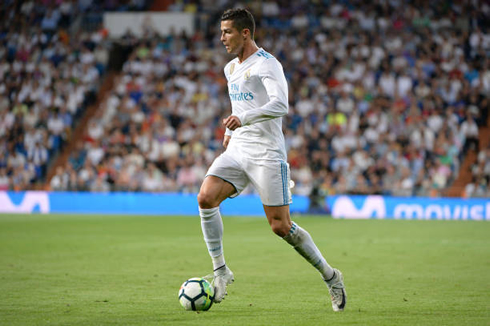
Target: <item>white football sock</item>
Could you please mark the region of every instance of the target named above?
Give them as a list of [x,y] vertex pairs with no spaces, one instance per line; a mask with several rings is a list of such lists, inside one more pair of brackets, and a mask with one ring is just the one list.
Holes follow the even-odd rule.
[[225,265],[225,261],[223,253],[222,241],[223,231],[223,225],[218,206],[213,208],[207,209],[199,208],[199,212],[201,219],[201,225],[204,238],[210,255],[212,259],[213,264],[213,268],[215,271],[221,267]]
[[293,222],[289,234],[282,238],[288,243],[314,267],[321,273],[324,280],[330,280],[334,276],[334,272],[331,266],[327,262],[313,241],[313,240],[309,233]]

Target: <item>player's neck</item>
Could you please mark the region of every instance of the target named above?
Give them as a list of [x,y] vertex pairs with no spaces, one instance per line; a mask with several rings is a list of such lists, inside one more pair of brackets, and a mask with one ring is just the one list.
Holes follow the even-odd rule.
[[242,63],[244,61],[259,49],[255,42],[254,41],[250,41],[250,42],[245,43],[241,52],[237,55],[239,62],[240,63]]

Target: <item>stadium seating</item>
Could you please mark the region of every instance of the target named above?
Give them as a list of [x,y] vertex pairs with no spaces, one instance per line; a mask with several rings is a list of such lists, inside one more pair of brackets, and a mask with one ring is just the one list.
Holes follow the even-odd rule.
[[76,120],[82,116],[86,107],[94,101],[101,76],[105,70],[107,47],[96,34],[82,32],[76,36],[67,32],[78,10],[71,1],[63,1],[58,8],[48,2],[36,3],[32,1],[11,3],[8,1],[1,4],[2,26],[0,37],[4,50],[0,55],[1,104],[0,113],[0,168],[7,177],[3,188],[17,190],[34,189],[44,182],[49,165],[62,149],[66,143],[72,141],[71,132]]
[[[487,152],[481,138],[482,131],[488,128],[488,99],[490,92],[488,6],[481,1],[443,6],[440,0],[419,8],[411,2],[390,2],[328,1],[328,6],[309,2],[289,3],[269,1],[265,3],[244,2],[255,12],[259,28],[256,36],[257,44],[276,56],[283,65],[289,84],[290,111],[283,122],[295,193],[320,197],[334,193],[436,196],[445,195],[458,177],[464,160],[469,155],[478,156],[479,163],[473,169],[476,179],[465,191],[466,196],[490,196]],[[221,143],[224,131],[219,121],[231,111],[222,69],[230,57],[226,55],[219,41],[219,29],[212,23],[207,30],[199,30],[193,35],[180,34],[160,35],[151,33],[142,38],[126,35],[124,42],[134,44],[131,53],[114,81],[114,85],[91,118],[82,140],[53,178],[47,181],[53,190],[132,191],[163,191],[196,192],[210,163],[222,150]],[[46,127],[52,147],[69,139],[59,130],[59,114],[52,113]],[[201,10],[217,20],[222,9],[203,6]],[[20,100],[7,115],[27,111]],[[31,153],[31,162],[38,161],[42,155]],[[17,175],[11,168],[7,173],[10,179]],[[16,141],[6,142],[4,146],[16,147]],[[52,49],[54,60],[59,60],[56,50]],[[455,194],[463,194],[464,185]],[[13,155],[12,162],[22,160]]]

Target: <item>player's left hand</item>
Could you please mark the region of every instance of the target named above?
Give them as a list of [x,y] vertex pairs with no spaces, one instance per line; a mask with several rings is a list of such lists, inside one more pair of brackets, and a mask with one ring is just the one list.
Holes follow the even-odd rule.
[[223,119],[223,124],[229,129],[233,131],[234,130],[242,126],[240,119],[236,116],[230,115],[232,116],[226,117],[228,118]]

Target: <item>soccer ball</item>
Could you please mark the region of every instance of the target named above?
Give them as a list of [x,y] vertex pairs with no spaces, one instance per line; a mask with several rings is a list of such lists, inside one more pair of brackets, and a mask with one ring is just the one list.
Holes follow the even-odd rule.
[[212,305],[214,298],[214,288],[206,279],[202,278],[191,278],[184,282],[180,288],[178,297],[181,305],[183,306],[185,310],[202,311],[209,310]]

